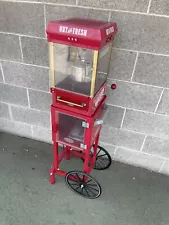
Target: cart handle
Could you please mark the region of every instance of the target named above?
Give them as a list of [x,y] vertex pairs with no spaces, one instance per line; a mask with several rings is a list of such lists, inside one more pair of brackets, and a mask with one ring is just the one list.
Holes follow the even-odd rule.
[[61,99],[61,97],[59,96],[57,96],[57,100],[61,102],[65,103],[71,106],[74,106],[81,107],[81,108],[86,106],[86,104],[84,104],[86,103],[78,104],[71,102]]

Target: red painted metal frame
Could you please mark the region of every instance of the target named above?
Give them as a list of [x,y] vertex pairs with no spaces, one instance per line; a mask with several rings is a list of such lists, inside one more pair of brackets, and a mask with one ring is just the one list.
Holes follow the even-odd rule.
[[[53,165],[50,170],[50,182],[54,184],[55,180],[54,174],[57,174],[62,176],[66,176],[67,171],[60,170],[59,165],[63,158],[67,160],[69,160],[71,155],[73,155],[84,159],[83,170],[83,172],[89,174],[91,171],[96,159],[97,150],[99,138],[101,127],[101,125],[97,125],[98,129],[97,128],[95,132],[95,136],[94,141],[92,137],[93,135],[94,122],[100,113],[105,102],[106,98],[104,98],[101,102],[94,114],[93,116],[88,116],[76,113],[77,112],[70,111],[52,106],[51,107],[52,130],[53,149],[54,153],[54,161]],[[85,149],[79,148],[70,143],[62,142],[56,140],[57,128],[58,123],[59,123],[57,115],[58,113],[62,113],[71,116],[85,120],[89,124],[89,128],[85,128],[84,137],[84,144],[88,147]],[[65,146],[60,155],[59,154],[59,144],[63,144]],[[93,155],[91,157],[90,152],[93,145],[94,147]]]
[[[96,159],[97,149],[99,140],[100,132],[102,125],[94,126],[95,119],[100,117],[101,112],[106,99],[106,82],[100,88],[98,92],[95,94],[94,98],[76,93],[74,93],[56,88],[51,88],[52,98],[51,114],[52,130],[53,149],[54,159],[53,165],[50,170],[50,180],[51,184],[55,183],[55,174],[66,176],[66,171],[60,170],[59,165],[63,158],[69,161],[71,154],[84,159],[83,170],[84,172],[89,174],[91,171]],[[116,23],[84,19],[72,18],[74,19],[69,19],[57,21],[52,21],[48,23],[46,31],[47,35],[48,42],[52,42],[57,43],[84,48],[88,49],[99,50],[106,45],[112,42],[117,31],[117,27]],[[59,113],[65,114],[85,120],[89,124],[89,128],[85,128],[84,133],[84,143],[87,147],[84,149],[73,145],[64,141],[59,141],[58,132],[57,132],[59,121]],[[72,102],[76,104],[73,106],[67,103],[61,102],[57,100],[57,96],[59,96],[64,100],[68,102]],[[64,147],[63,151],[59,155],[59,144],[62,144]],[[87,104],[83,107],[79,107],[76,105],[80,105],[83,103]],[[90,154],[92,146],[94,146],[93,155]]]
[[91,49],[96,50],[98,50],[113,40],[115,35],[117,32],[117,27],[116,23],[104,21],[86,19],[72,18],[73,19],[69,19],[57,21],[50,21],[47,26],[46,32],[47,34],[48,42],[54,42],[78,47]]
[[74,150],[71,149],[73,148],[66,146],[63,150],[62,152],[59,156],[58,146],[58,142],[53,142],[54,159],[54,163],[50,170],[50,180],[51,184],[55,183],[55,174],[60,175],[65,177],[67,173],[66,171],[62,170],[59,169],[59,165],[63,158],[65,157],[66,160],[70,160],[70,156],[73,155],[80,158],[84,159],[83,170],[84,173],[90,174],[91,171],[95,163],[97,152],[98,143],[100,134],[100,132],[101,126],[96,137],[94,145],[94,150],[92,156],[90,154],[91,146],[89,149],[89,147],[83,151],[82,152],[78,152]]

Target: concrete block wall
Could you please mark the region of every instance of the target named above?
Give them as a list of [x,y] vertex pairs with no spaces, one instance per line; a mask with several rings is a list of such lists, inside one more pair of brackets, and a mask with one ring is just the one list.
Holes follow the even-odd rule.
[[[48,142],[51,142],[50,119],[50,110],[51,97],[49,91],[49,75],[48,49],[45,32],[46,25],[49,20],[61,19],[68,17],[80,17],[98,19],[117,22],[119,30],[118,34],[115,40],[108,83],[108,98],[109,109],[102,132],[101,139],[102,145],[106,147],[115,160],[130,164],[147,168],[159,172],[169,174],[169,62],[169,4],[168,0],[127,0],[123,1],[115,0],[41,0],[8,0],[4,1],[0,0],[0,130]],[[113,83],[117,83],[117,89],[113,92],[109,87]]]

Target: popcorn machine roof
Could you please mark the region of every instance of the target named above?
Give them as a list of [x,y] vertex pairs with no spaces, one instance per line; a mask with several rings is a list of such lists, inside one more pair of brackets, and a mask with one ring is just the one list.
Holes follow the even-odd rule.
[[62,44],[70,45],[83,48],[87,48],[91,49],[98,50],[110,42],[111,42],[117,32],[117,27],[116,23],[110,22],[98,21],[86,19],[73,18],[71,19],[56,21],[50,21],[48,24],[46,32],[47,32],[47,37],[49,42],[56,42]]

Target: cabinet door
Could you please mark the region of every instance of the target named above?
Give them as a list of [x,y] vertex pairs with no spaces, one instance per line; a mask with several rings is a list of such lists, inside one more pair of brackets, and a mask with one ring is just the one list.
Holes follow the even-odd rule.
[[79,148],[83,148],[84,144],[85,127],[84,129],[83,125],[85,124],[85,121],[83,119],[74,117],[70,115],[65,114],[58,112],[56,112],[56,128],[57,126],[56,133],[56,141],[63,143],[68,144],[73,147],[73,146]]

